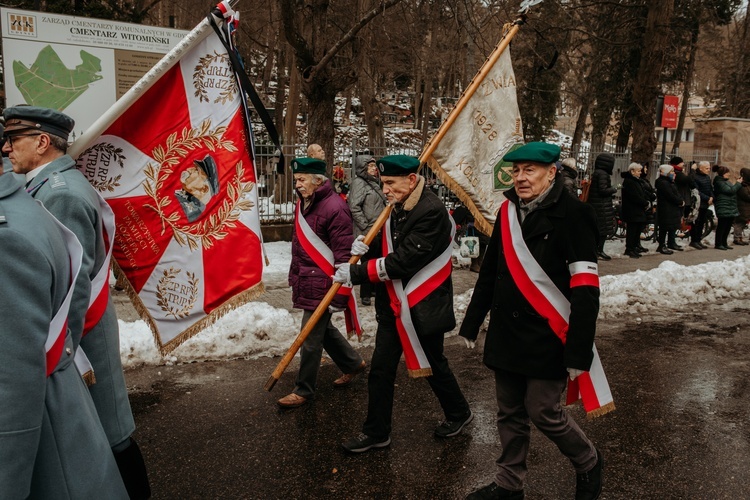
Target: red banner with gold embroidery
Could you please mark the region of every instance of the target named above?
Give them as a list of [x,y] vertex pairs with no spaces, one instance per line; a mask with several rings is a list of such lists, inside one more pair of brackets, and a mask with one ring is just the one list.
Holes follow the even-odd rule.
[[[140,315],[150,326],[163,353],[167,353],[225,313],[262,293],[262,254],[253,148],[240,88],[224,44],[205,20],[121,99],[110,114],[92,126],[96,137],[84,136],[71,146],[71,154],[77,155],[78,167],[114,210],[117,229],[113,252],[116,265],[128,280],[127,289]],[[232,22],[233,12],[226,1],[219,5],[226,22]]]

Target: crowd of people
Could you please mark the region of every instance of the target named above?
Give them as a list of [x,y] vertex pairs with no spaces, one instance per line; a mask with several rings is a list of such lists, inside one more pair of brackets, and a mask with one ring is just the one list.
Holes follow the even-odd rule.
[[[684,159],[675,155],[669,162],[658,167],[658,176],[652,186],[648,178],[648,164],[633,162],[621,173],[622,181],[621,186],[612,186],[612,179],[615,157],[609,153],[601,153],[595,159],[585,201],[594,207],[600,236],[598,254],[600,261],[612,258],[604,252],[603,241],[615,235],[617,216],[614,198],[620,188],[620,217],[625,225],[626,240],[625,255],[635,259],[648,252],[641,240],[644,229],[649,222],[656,224],[657,253],[669,255],[684,248],[675,241],[679,230],[688,230],[690,238],[689,246],[699,250],[709,248],[703,242],[704,231],[712,205],[717,219],[714,248],[720,250],[732,250],[727,238],[733,230],[733,245],[750,245],[743,235],[750,218],[750,169],[743,167],[737,177],[728,167],[721,165],[712,166],[706,161],[694,163],[686,173]],[[562,162],[561,168],[573,194],[577,194],[575,162],[571,157]]]

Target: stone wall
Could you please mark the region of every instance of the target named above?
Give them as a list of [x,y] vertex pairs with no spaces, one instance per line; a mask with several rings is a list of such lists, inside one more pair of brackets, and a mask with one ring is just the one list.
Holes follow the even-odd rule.
[[699,149],[715,149],[719,151],[719,163],[728,167],[738,174],[741,167],[750,167],[750,120],[746,119],[730,118],[721,117],[695,121],[695,139],[694,148]]

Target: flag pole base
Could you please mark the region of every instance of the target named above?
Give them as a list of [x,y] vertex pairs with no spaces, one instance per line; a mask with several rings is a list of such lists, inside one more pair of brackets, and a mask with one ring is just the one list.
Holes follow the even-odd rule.
[[273,389],[278,380],[278,378],[276,378],[272,375],[265,384],[264,389],[269,392]]

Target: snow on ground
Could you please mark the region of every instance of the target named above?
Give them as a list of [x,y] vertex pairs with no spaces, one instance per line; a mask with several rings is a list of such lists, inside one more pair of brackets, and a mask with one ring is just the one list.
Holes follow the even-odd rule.
[[[301,312],[274,307],[266,302],[256,301],[247,304],[229,313],[204,331],[195,336],[165,357],[160,356],[148,326],[142,321],[128,322],[119,320],[123,366],[128,367],[238,358],[253,359],[263,356],[283,355],[296,337],[300,327]],[[710,304],[721,305],[735,299],[747,299],[747,284],[750,280],[750,255],[739,259],[705,263],[693,266],[683,266],[667,260],[655,269],[601,277],[600,320],[626,315],[637,317],[655,309],[668,309],[693,304]],[[285,287],[291,254],[289,241],[265,244],[270,264],[264,271],[264,281],[269,288]],[[355,346],[373,346],[377,326],[373,307],[359,307],[364,332],[360,341],[352,339]],[[473,290],[456,296],[454,302],[458,323],[462,320]],[[607,241],[605,251],[615,258],[620,258],[624,249],[624,240]],[[454,264],[458,267],[468,267],[469,260],[460,257],[454,248]],[[342,333],[345,329],[343,314],[335,314],[334,323]],[[647,248],[654,249],[654,243],[645,243]],[[685,251],[695,251],[688,247]]]

